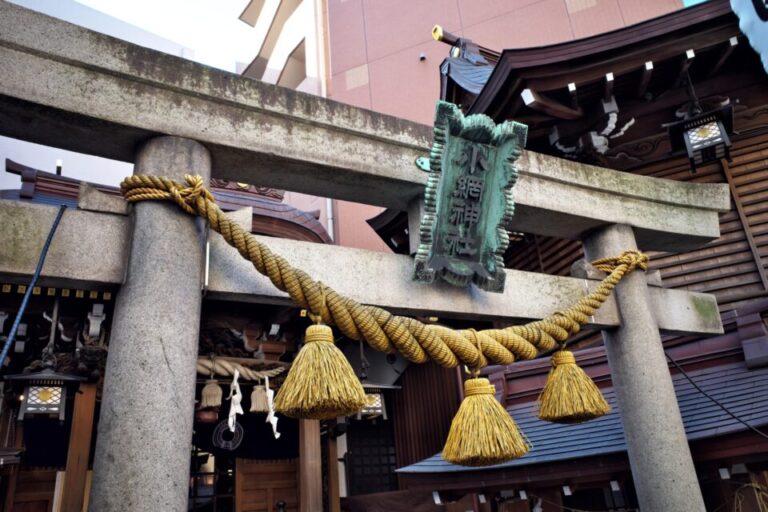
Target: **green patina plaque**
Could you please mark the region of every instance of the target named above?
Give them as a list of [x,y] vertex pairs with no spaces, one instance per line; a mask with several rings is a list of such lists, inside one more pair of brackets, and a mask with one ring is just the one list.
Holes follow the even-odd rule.
[[504,287],[503,255],[509,243],[507,227],[514,214],[514,199],[512,190],[517,178],[515,163],[526,143],[527,125],[509,121],[497,125],[487,116],[480,114],[466,116],[453,104],[438,100],[434,128],[434,139],[430,156],[430,172],[424,198],[424,213],[420,228],[420,244],[415,259],[414,279],[425,282],[433,282],[437,276],[456,286],[465,286],[472,283],[487,291],[502,292]]

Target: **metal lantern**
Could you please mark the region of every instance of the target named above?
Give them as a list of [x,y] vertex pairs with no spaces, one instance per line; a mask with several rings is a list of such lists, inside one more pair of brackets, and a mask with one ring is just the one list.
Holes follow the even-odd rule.
[[733,131],[733,109],[731,105],[721,109],[697,115],[668,126],[668,131],[673,152],[686,149],[694,174],[697,166],[725,158],[730,161],[730,152],[731,142],[729,136]]
[[59,373],[49,368],[34,373],[10,375],[5,377],[5,380],[17,385],[24,387],[18,419],[23,421],[27,416],[36,418],[49,417],[57,418],[62,422],[65,418],[67,391],[75,392],[82,381],[87,380],[83,377]]
[[366,392],[366,403],[358,414],[358,419],[364,417],[367,419],[374,419],[380,417],[385,420],[387,420],[387,416],[383,392],[381,389],[362,384]]

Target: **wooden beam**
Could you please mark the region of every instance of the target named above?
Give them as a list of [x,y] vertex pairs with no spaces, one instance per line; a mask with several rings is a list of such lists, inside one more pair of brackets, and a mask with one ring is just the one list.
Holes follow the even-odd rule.
[[695,57],[695,51],[692,49],[688,49],[685,54],[685,56],[681,64],[680,69],[673,85],[673,88],[680,86],[683,82],[690,67]]
[[340,504],[338,456],[337,453],[337,442],[336,438],[332,436],[329,428],[326,445],[327,455],[328,488],[329,508],[329,512],[341,512]]
[[522,91],[520,96],[526,106],[530,108],[564,120],[576,120],[583,116],[581,109],[576,109],[559,103],[552,99],[541,96],[532,89],[527,88]]
[[710,70],[708,74],[708,78],[714,76],[726,62],[733,52],[738,44],[738,38],[735,36],[731,37],[726,45],[721,52],[720,56],[714,66]]
[[611,101],[611,98],[613,94],[614,75],[611,71],[605,75],[604,100],[606,103]]
[[320,424],[318,420],[300,420],[299,424],[300,428],[299,487],[299,512],[314,512],[321,508],[323,498],[322,487],[322,458],[321,447]]
[[[2,510],[12,512],[14,509],[14,503],[16,495],[16,488],[21,464],[13,464],[10,469],[10,473],[5,479],[7,483],[5,488],[6,494],[5,502]],[[23,430],[21,421],[17,421],[13,412],[19,412],[13,409],[10,409],[5,413],[11,416],[10,421],[15,422],[15,432],[14,448],[23,449]]]
[[[516,119],[521,108],[523,107],[524,103],[520,95],[512,95],[511,90],[509,94],[498,106],[495,113],[488,112],[488,115],[493,119],[499,120],[504,119]],[[502,108],[505,104],[507,108]]]
[[578,105],[577,88],[575,83],[571,81],[568,85],[568,90],[571,97],[571,105],[573,109],[578,109]]
[[96,384],[88,383],[81,385],[79,391],[76,395],[72,418],[72,422],[66,466],[66,470],[60,512],[81,512],[85,498],[85,491],[91,442],[96,396]]
[[642,75],[638,87],[637,96],[642,97],[645,95],[653,73],[654,65],[653,61],[646,61],[643,67]]
[[756,270],[760,278],[764,290],[768,290],[768,276],[762,261],[758,246],[751,231],[748,217],[746,213],[736,186],[727,160],[721,159],[722,168],[728,183],[732,197],[750,249],[750,252],[754,260],[756,266]]

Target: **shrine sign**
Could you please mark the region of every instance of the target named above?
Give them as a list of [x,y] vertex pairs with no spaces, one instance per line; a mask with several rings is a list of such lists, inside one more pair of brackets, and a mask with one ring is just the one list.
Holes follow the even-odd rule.
[[525,125],[510,121],[497,125],[487,116],[478,114],[465,117],[456,105],[438,100],[434,128],[434,139],[429,160],[430,174],[424,195],[424,213],[420,228],[420,243],[415,258],[414,279],[423,282],[433,282],[437,276],[456,286],[465,286],[472,283],[487,291],[503,292],[505,279],[503,255],[509,244],[508,227],[514,213],[514,199],[512,190],[517,178],[515,163],[525,145],[527,130]]

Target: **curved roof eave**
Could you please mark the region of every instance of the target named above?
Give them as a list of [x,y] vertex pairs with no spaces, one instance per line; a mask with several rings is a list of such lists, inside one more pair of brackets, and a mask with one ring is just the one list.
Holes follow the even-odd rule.
[[695,32],[699,24],[727,15],[734,16],[728,0],[712,0],[693,7],[683,9],[629,26],[585,38],[544,46],[508,49],[503,50],[496,66],[482,89],[468,109],[468,113],[485,113],[493,117],[491,107],[500,100],[499,95],[504,94],[505,98],[511,97],[511,91],[517,87],[510,87],[509,82],[515,79],[513,72],[538,66],[544,66],[579,60],[595,62],[608,52],[619,52],[623,49],[634,47],[643,42],[656,40],[661,36],[667,35],[677,32]]

